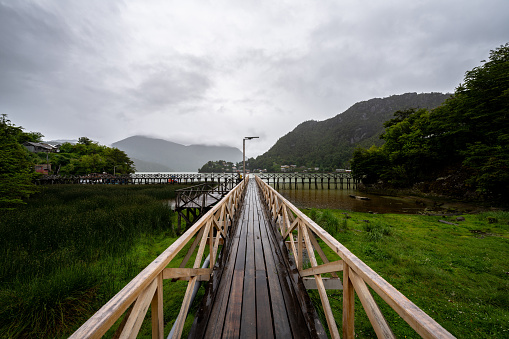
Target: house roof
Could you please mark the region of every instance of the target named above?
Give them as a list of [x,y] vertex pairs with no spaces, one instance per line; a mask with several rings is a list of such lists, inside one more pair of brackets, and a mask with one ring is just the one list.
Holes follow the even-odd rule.
[[55,147],[51,145],[43,143],[30,142],[26,142],[22,144],[25,146],[30,146],[37,147],[49,150],[54,150],[58,147]]

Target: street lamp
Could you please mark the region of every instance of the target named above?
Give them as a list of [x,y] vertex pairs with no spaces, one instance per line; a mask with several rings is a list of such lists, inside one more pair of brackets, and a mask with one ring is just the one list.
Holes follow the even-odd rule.
[[243,180],[244,180],[246,175],[245,158],[245,141],[248,140],[254,139],[260,137],[254,136],[256,137],[244,137],[243,142]]

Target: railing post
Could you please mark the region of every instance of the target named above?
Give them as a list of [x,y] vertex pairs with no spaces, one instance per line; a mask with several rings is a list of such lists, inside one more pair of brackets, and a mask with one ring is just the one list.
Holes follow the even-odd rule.
[[354,339],[354,313],[355,297],[355,293],[353,285],[349,273],[350,269],[348,265],[344,262],[343,277],[343,339]]
[[163,283],[162,272],[155,278],[157,281],[157,289],[153,297],[151,306],[152,322],[152,339],[164,339],[164,328],[163,305]]

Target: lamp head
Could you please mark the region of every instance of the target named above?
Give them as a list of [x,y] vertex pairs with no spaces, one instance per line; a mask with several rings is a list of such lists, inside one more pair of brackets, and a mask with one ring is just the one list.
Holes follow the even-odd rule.
[[249,140],[257,138],[260,138],[256,136],[252,137],[244,137],[245,140]]

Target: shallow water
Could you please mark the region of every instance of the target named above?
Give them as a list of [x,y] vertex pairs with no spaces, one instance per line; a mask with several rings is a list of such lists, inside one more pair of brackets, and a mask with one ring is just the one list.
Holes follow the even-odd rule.
[[[424,210],[425,206],[416,204],[415,200],[393,197],[373,195],[365,193],[352,189],[311,189],[300,186],[296,189],[295,188],[289,189],[288,185],[284,188],[280,185],[278,192],[291,202],[298,208],[323,208],[338,209],[359,212],[394,213],[403,213],[414,214],[420,211]],[[366,197],[371,200],[361,200],[350,197],[350,195]]]

